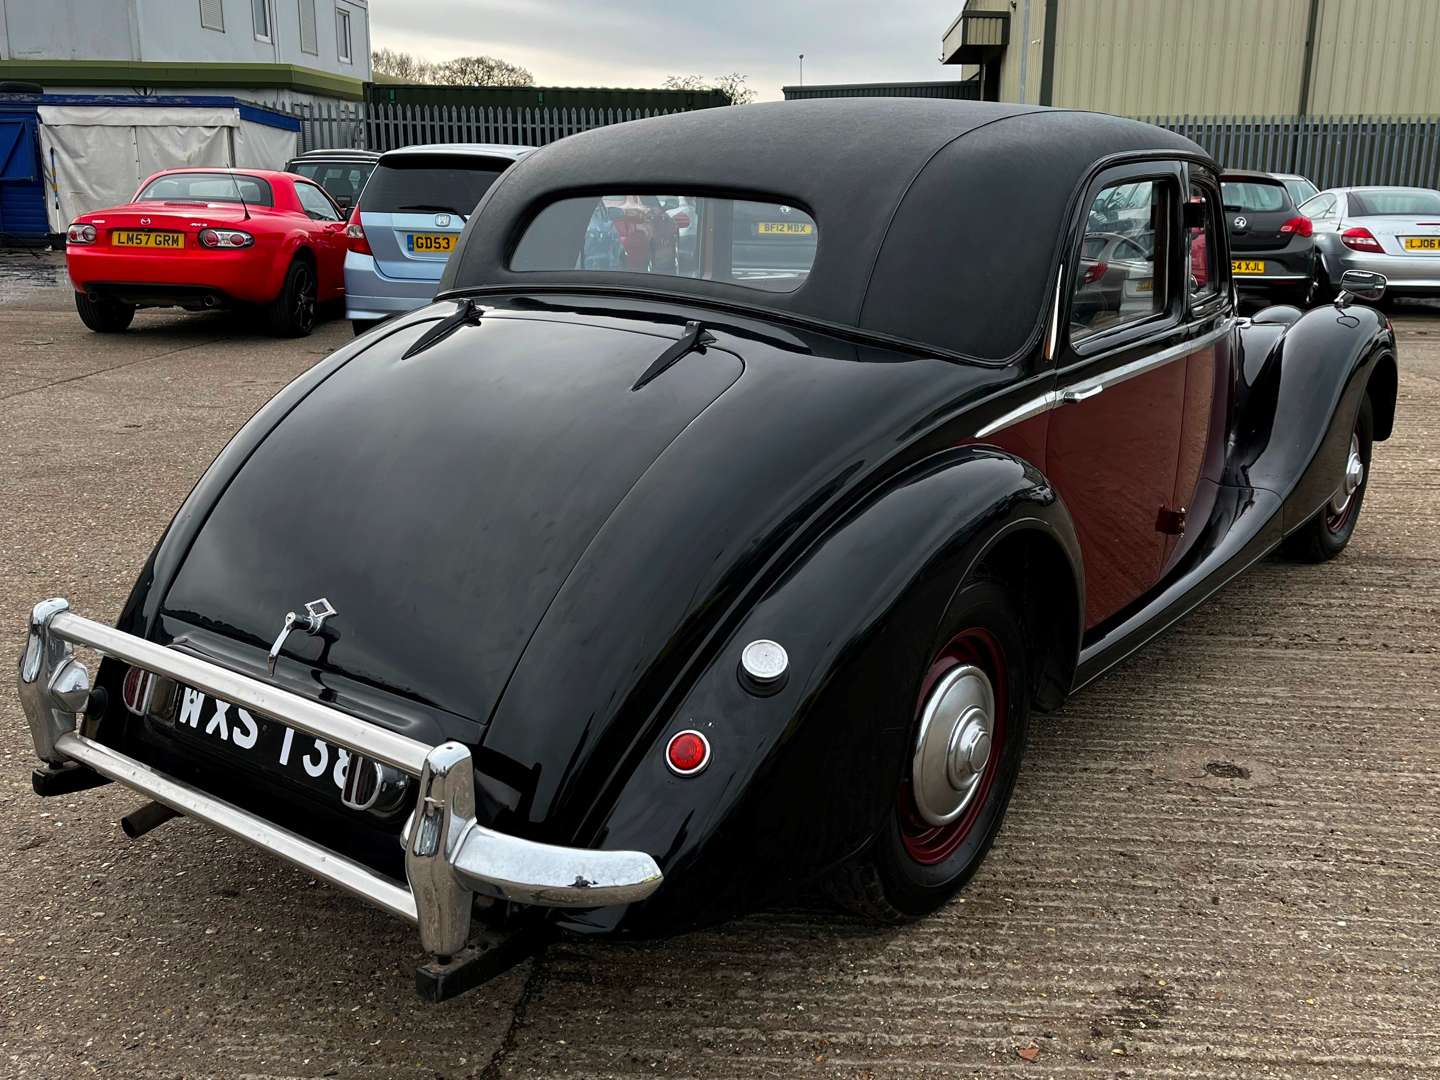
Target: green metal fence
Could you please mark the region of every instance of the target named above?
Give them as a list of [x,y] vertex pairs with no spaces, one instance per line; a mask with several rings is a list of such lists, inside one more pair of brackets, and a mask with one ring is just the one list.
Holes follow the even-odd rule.
[[1140,118],[1193,139],[1218,159],[1223,167],[1305,175],[1321,188],[1367,184],[1436,187],[1440,179],[1440,118],[1382,118],[1358,116],[1326,119],[1207,117],[1144,117]]

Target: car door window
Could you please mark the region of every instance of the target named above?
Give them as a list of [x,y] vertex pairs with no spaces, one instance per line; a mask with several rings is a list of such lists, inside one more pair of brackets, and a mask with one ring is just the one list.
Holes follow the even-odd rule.
[[1165,310],[1164,258],[1157,259],[1157,237],[1163,239],[1167,225],[1165,184],[1154,180],[1136,180],[1108,186],[1097,195],[1088,211],[1080,264],[1073,288],[1070,313],[1070,339],[1074,342],[1109,329],[1149,318]]
[[339,213],[326,195],[318,188],[310,184],[295,184],[296,192],[303,208],[312,219],[324,221],[341,221]]
[[1193,213],[1199,216],[1199,221],[1187,217],[1192,222],[1187,232],[1189,284],[1192,306],[1216,294],[1219,288],[1219,276],[1217,272],[1215,214],[1213,205],[1202,189],[1191,196],[1190,203],[1197,208]]
[[1299,207],[1300,213],[1314,221],[1334,220],[1337,200],[1335,194],[1328,195],[1320,195],[1306,202]]

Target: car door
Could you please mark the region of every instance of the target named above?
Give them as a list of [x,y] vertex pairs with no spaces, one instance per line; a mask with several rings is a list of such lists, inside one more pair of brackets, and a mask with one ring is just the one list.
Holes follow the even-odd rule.
[[330,299],[343,293],[343,265],[346,248],[345,225],[341,211],[324,191],[316,185],[307,181],[296,181],[295,189],[302,208],[310,222],[309,231],[313,248],[317,254],[318,289],[322,299]]
[[[1045,471],[1074,519],[1084,561],[1087,630],[1108,619],[1149,590],[1159,579],[1175,523],[1175,489],[1187,390],[1190,331],[1185,319],[1188,250],[1181,241],[1183,170],[1178,162],[1144,162],[1110,169],[1098,176],[1087,193],[1069,264],[1064,340],[1057,352],[1057,407],[1049,413]],[[1081,251],[1097,233],[1123,235],[1150,254],[1149,260],[1123,259],[1116,289],[1096,293],[1092,270],[1081,270]]]
[[1197,165],[1187,165],[1188,197],[1185,225],[1186,261],[1189,271],[1186,323],[1196,347],[1184,358],[1185,384],[1174,486],[1168,511],[1159,522],[1166,537],[1161,575],[1162,580],[1181,563],[1204,528],[1217,499],[1223,466],[1223,445],[1230,390],[1231,336],[1226,332],[1233,323],[1230,263],[1222,257],[1224,218],[1219,184],[1214,172]]

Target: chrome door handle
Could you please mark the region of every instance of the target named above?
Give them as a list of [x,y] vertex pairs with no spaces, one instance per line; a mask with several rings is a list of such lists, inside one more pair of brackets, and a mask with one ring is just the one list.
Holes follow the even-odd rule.
[[1104,388],[1103,384],[1092,384],[1087,386],[1073,387],[1062,391],[1060,395],[1060,404],[1075,404],[1094,397],[1103,392]]

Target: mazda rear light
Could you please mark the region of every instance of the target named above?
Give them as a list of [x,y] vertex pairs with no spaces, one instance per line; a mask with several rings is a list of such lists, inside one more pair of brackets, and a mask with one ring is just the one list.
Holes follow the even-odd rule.
[[372,251],[361,222],[359,206],[353,210],[347,223],[346,234],[347,249],[351,252],[363,255],[371,255]]
[[68,227],[66,240],[68,244],[82,245],[93,244],[98,236],[94,225],[75,223]]
[[202,247],[214,249],[241,249],[253,245],[254,239],[252,235],[243,231],[223,229],[219,230],[206,228],[200,231],[198,235],[199,242]]
[[677,211],[671,216],[677,227],[683,230],[690,227],[691,221],[689,214],[684,211]]
[[1344,245],[1354,250],[1375,253],[1383,253],[1383,249],[1380,243],[1368,229],[1363,227],[1353,227],[1341,233],[1341,240]]
[[1278,231],[1282,234],[1291,234],[1305,238],[1311,237],[1313,233],[1313,222],[1307,217],[1301,215],[1290,219],[1283,224]]

